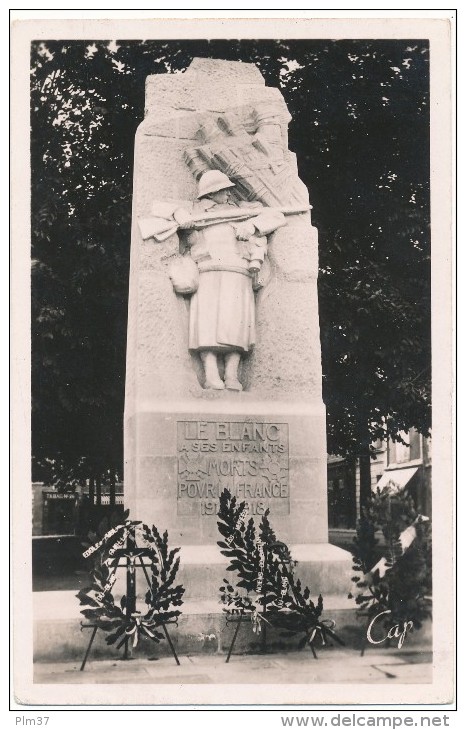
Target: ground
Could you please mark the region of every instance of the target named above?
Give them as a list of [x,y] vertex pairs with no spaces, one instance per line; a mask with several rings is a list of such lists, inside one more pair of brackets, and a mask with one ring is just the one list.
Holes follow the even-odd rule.
[[385,684],[426,684],[432,681],[432,653],[419,647],[415,650],[401,649],[368,649],[362,657],[353,649],[336,649],[319,650],[317,661],[308,650],[276,654],[256,655],[233,655],[227,664],[224,655],[181,655],[179,667],[172,657],[136,658],[123,662],[117,655],[111,660],[88,661],[84,671],[80,671],[80,661],[35,663],[34,682],[41,684],[215,684],[312,684],[316,683]]

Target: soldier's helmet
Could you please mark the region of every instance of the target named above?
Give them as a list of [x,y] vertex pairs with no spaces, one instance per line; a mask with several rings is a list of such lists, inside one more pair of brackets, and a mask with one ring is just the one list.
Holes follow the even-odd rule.
[[203,173],[199,180],[197,198],[199,199],[205,196],[218,191],[236,186],[225,174],[217,170],[210,170],[204,173]]

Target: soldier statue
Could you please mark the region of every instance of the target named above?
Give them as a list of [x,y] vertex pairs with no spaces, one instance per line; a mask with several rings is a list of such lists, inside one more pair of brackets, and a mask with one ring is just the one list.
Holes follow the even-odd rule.
[[[177,218],[183,221],[182,227],[188,230],[187,238],[192,260],[197,264],[199,275],[198,288],[191,296],[189,326],[189,349],[199,353],[205,372],[205,388],[219,390],[226,388],[230,390],[241,391],[242,387],[238,377],[238,373],[241,357],[253,347],[255,340],[255,314],[254,281],[264,261],[267,250],[267,235],[285,223],[283,214],[275,210],[262,207],[260,203],[234,202],[230,190],[236,186],[224,173],[216,170],[209,170],[200,177],[197,197],[192,214],[198,221],[201,213],[215,214],[214,220],[196,230],[190,230],[189,215],[181,216],[178,210]],[[249,214],[249,219],[244,221],[227,220],[232,211],[241,212],[244,208]],[[220,375],[218,357],[224,357],[224,380]]]

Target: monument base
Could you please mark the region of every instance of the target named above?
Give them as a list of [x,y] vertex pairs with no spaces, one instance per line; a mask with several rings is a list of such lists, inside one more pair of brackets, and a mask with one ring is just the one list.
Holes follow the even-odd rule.
[[[217,626],[219,617],[223,616],[219,590],[225,577],[231,579],[233,574],[227,571],[228,562],[217,546],[207,545],[184,546],[180,554],[180,568],[175,581],[185,587],[184,602],[182,609],[181,627],[185,626],[188,636],[191,631],[193,621],[199,632],[212,633],[208,628],[213,615]],[[350,553],[329,543],[290,545],[292,559],[298,562],[294,569],[295,579],[300,579],[302,584],[309,587],[312,599],[315,603],[320,593],[324,599],[324,607],[348,608],[349,603],[347,597],[351,588],[352,562]],[[136,585],[138,610],[144,612],[144,599],[148,586],[143,571],[138,570]],[[113,593],[117,602],[126,591],[126,577],[123,565],[118,571]],[[329,619],[334,616],[325,614]],[[188,613],[192,618],[187,618]]]
[[[294,572],[304,585],[309,586],[312,596],[331,594],[346,596],[351,586],[352,564],[351,554],[329,543],[317,543],[319,544],[289,545],[292,556],[297,562]],[[201,601],[207,597],[211,600],[219,594],[219,589],[224,577],[231,577],[232,573],[226,573],[228,562],[218,547],[209,545],[198,545],[194,546],[184,546],[181,555],[181,563],[177,581],[185,586],[187,601]]]
[[[78,671],[89,642],[91,629],[83,630],[81,626],[82,617],[76,596],[76,591],[49,591],[33,593],[34,631],[34,662],[75,662]],[[207,601],[194,601],[184,603],[178,626],[169,626],[170,636],[183,665],[186,655],[227,654],[234,634],[235,624],[228,625],[220,604],[214,599]],[[365,630],[365,621],[357,617],[355,604],[344,595],[324,595],[323,617],[333,619],[339,636],[345,641],[346,648],[359,651]],[[245,621],[238,634],[233,654],[258,653],[262,650],[261,635],[254,634],[250,621]],[[122,651],[106,644],[104,631],[98,631],[89,658],[88,670],[91,677],[93,660],[122,658]],[[276,630],[267,629],[267,647],[269,651],[295,651],[298,647],[300,636],[285,638]],[[134,651],[134,656],[147,656],[152,657],[171,656],[170,648],[166,640],[157,645],[143,636]],[[421,631],[415,631],[409,638],[410,647],[431,651],[431,624],[426,622]],[[339,648],[332,648],[336,661],[340,660]],[[400,650],[394,645],[391,650],[398,658]]]
[[[257,527],[263,514],[268,510],[270,523],[278,539],[289,545],[293,558],[297,561],[296,574],[317,599],[319,593],[347,596],[351,583],[351,554],[328,543],[326,458],[325,453],[325,411],[322,403],[316,400],[299,402],[277,398],[274,402],[259,401],[250,393],[225,394],[206,391],[202,397],[177,403],[157,403],[157,410],[149,404],[126,418],[126,438],[132,442],[125,451],[134,457],[126,463],[125,505],[130,511],[130,518],[168,532],[170,548],[181,546],[178,580],[185,588],[185,601],[192,602],[217,599],[223,578],[234,575],[227,572],[228,563],[217,544],[222,538],[217,526],[220,495],[225,488],[241,502],[246,502],[246,521],[252,517]],[[143,576],[139,576],[138,591],[144,595]]]
[[[278,539],[290,544],[328,543],[327,490],[327,468],[325,442],[325,410],[322,402],[317,400],[299,402],[282,399],[264,402],[247,393],[228,394],[205,391],[203,396],[179,402],[144,402],[133,414],[127,413],[125,420],[125,454],[130,455],[125,462],[125,505],[130,511],[130,517],[169,532],[170,545],[215,545],[220,537],[216,524],[220,495],[225,488],[247,505],[247,520],[252,516],[257,524],[267,509]],[[189,559],[185,548],[183,560]]]

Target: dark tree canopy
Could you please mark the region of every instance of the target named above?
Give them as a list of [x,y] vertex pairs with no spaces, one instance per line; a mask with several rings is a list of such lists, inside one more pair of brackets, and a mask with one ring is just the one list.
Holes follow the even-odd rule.
[[428,45],[426,41],[111,41],[33,42],[31,55],[32,265],[32,354],[33,456],[36,461],[60,455],[68,465],[84,457],[87,470],[121,469],[127,305],[134,133],[144,114],[144,80],[148,74],[182,72],[196,55],[257,63],[268,85],[280,87],[293,117],[290,127],[290,146],[297,154],[301,177],[310,190],[313,221],[319,230],[320,250],[319,296],[325,400],[328,417],[328,451],[351,456],[365,453],[373,439],[413,427],[426,434],[430,426],[430,314]]

